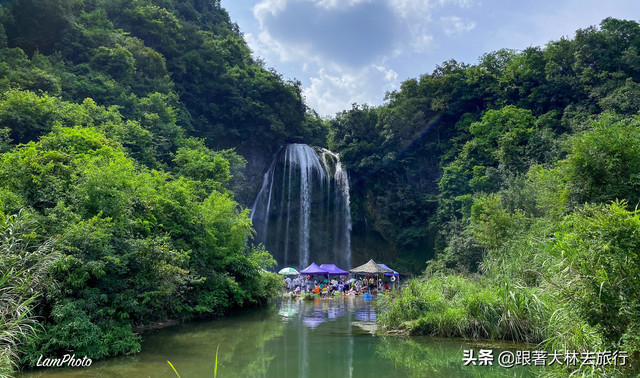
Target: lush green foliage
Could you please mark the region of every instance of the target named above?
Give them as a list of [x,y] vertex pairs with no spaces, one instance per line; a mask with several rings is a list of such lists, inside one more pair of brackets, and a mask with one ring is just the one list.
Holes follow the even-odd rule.
[[[203,314],[223,314],[227,308],[257,304],[272,296],[278,284],[277,278],[258,270],[273,261],[262,251],[257,250],[245,256],[246,241],[252,231],[247,211],[240,212],[228,193],[214,190],[206,191],[207,183],[135,166],[119,144],[90,128],[67,128],[56,126],[51,134],[3,155],[0,164],[2,213],[11,214],[22,208],[29,209],[36,222],[30,238],[42,242],[53,237],[55,250],[61,254],[47,272],[58,285],[47,288],[37,312],[47,320],[24,349],[29,362],[41,355],[58,355],[68,349],[95,358],[133,352],[139,349],[138,337],[131,330],[154,321],[187,318]],[[6,267],[15,270],[16,252],[10,251],[2,256]],[[228,161],[223,161],[220,177],[228,177]],[[16,272],[2,270],[16,277]]]
[[70,350],[94,358],[136,352],[140,347],[137,329],[159,321],[223,314],[232,308],[262,304],[277,293],[280,284],[279,277],[263,272],[275,263],[263,248],[248,248],[246,242],[253,233],[248,215],[234,200],[234,192],[245,189],[242,171],[247,161],[231,147],[246,151],[258,147],[268,154],[286,141],[312,141],[324,145],[324,122],[304,106],[299,82],[288,82],[253,58],[240,33],[218,1],[63,1],[19,0],[0,4],[0,229],[1,234],[15,242],[3,243],[0,258],[0,290],[2,294],[1,357],[3,371],[12,369],[19,354],[23,365],[33,365],[40,354],[61,355]]
[[[467,238],[483,252],[475,257],[480,259],[482,275],[468,278],[455,275],[443,276],[437,272],[461,265],[448,264],[453,257],[447,253],[432,263],[427,276],[409,283],[400,296],[382,303],[388,309],[380,319],[386,327],[405,329],[409,332],[449,336],[501,338],[542,343],[550,350],[591,350],[601,348],[624,350],[637,357],[640,319],[637,253],[640,241],[640,212],[623,199],[634,192],[640,166],[629,162],[638,157],[634,151],[640,131],[640,118],[615,121],[615,117],[605,115],[589,129],[569,137],[567,157],[548,167],[532,166],[526,174],[506,182],[497,193],[477,193],[469,212],[468,225],[460,235]],[[611,374],[608,368],[591,373]],[[604,163],[608,171],[601,170]],[[614,202],[602,203],[611,198]]]
[[409,284],[401,296],[384,302],[383,325],[418,333],[544,342],[551,349],[619,348],[637,354],[640,350],[638,246],[640,173],[640,25],[634,21],[606,19],[599,26],[578,30],[574,37],[519,51],[501,50],[483,55],[474,66],[449,60],[421,78],[407,80],[379,107],[354,105],[326,123],[304,105],[299,81],[287,81],[255,59],[219,1],[18,0],[0,5],[0,234],[4,238],[0,258],[0,293],[3,297],[0,362],[6,371],[17,353],[26,365],[41,353],[54,355],[70,349],[95,358],[138,351],[136,328],[157,321],[223,313],[230,308],[264,303],[279,287],[279,277],[262,272],[274,262],[263,248],[246,249],[252,230],[246,211],[241,211],[232,196],[245,188],[243,152],[259,150],[267,156],[286,141],[327,145],[340,154],[351,175],[354,246],[367,251],[382,239],[397,261],[387,261],[403,273],[421,271],[429,260],[429,274]]
[[[383,302],[382,325],[411,333],[445,336],[483,337],[544,343],[550,350],[606,348],[624,350],[638,357],[639,308],[637,302],[638,202],[640,198],[640,116],[636,96],[640,75],[636,60],[640,43],[639,23],[606,18],[599,26],[577,31],[574,39],[564,39],[521,51],[502,50],[482,56],[476,66],[446,61],[431,74],[404,82],[400,90],[388,94],[388,103],[378,108],[357,105],[330,121],[329,147],[340,152],[355,181],[352,196],[355,232],[372,226],[400,258],[393,265],[402,271],[418,272],[428,261],[427,275],[409,283],[400,296]],[[591,373],[611,374],[606,370]]]
[[[240,33],[218,1],[75,1],[71,0],[59,1],[53,7],[49,2],[40,0],[18,0],[0,8],[0,22],[3,26],[0,36],[0,90],[5,91],[11,88],[46,93],[76,103],[88,98],[103,106],[117,105],[124,117],[140,119],[143,127],[153,129],[157,141],[171,142],[177,131],[171,123],[176,122],[188,135],[204,138],[208,147],[245,149],[258,147],[272,152],[286,141],[306,141],[324,145],[324,125],[312,111],[308,111],[302,99],[300,82],[294,81],[285,82],[281,75],[254,59]],[[33,140],[47,130],[29,128],[25,130],[10,126],[15,142]],[[160,154],[166,161],[168,152],[175,152],[176,145],[168,144]],[[161,108],[177,109],[171,114],[162,114]]]
[[[636,21],[605,19],[600,26],[577,31],[574,38],[550,42],[544,47],[531,47],[521,51],[501,50],[483,55],[475,65],[446,61],[431,73],[404,82],[399,90],[387,94],[388,103],[377,108],[356,106],[339,114],[330,123],[329,146],[340,154],[352,175],[352,210],[355,234],[366,231],[378,233],[399,258],[395,263],[399,269],[417,273],[435,253],[448,267],[474,271],[483,257],[474,236],[469,230],[472,205],[479,193],[495,193],[523,175],[535,164],[547,166],[563,158],[574,149],[574,164],[584,164],[575,180],[587,180],[571,188],[570,199],[578,203],[626,198],[631,206],[638,202],[636,180],[629,175],[638,164],[633,137],[620,139],[618,143],[628,143],[629,147],[612,161],[604,162],[598,157],[578,152],[593,141],[573,142],[572,147],[565,147],[568,137],[591,128],[602,112],[609,112],[611,119],[621,119],[638,113],[635,95],[640,77],[640,67],[636,60],[640,46],[640,27]],[[610,140],[618,136],[615,130],[602,130],[602,134],[591,137],[611,146]],[[597,180],[608,180],[611,187],[601,186]],[[584,184],[583,194],[576,189]]]
[[0,212],[0,301],[0,366],[0,376],[8,376],[17,364],[16,358],[19,354],[19,346],[29,339],[37,322],[34,316],[33,305],[44,290],[52,284],[49,274],[50,268],[59,256],[56,252],[52,252],[52,244],[49,240],[39,244],[33,229],[35,220],[29,213],[21,211],[17,214],[8,216]]

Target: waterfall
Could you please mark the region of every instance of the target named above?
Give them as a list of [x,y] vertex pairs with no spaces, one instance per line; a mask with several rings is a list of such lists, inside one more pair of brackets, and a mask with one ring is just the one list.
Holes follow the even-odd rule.
[[[331,156],[335,162],[334,165],[335,168],[333,177],[336,182],[335,191],[336,189],[335,198],[339,201],[338,208],[340,210],[335,212],[334,226],[336,227],[334,233],[337,234],[342,230],[344,237],[344,245],[339,244],[338,238],[334,239],[334,251],[338,251],[344,247],[345,258],[350,268],[351,256],[351,237],[352,225],[350,211],[350,196],[349,191],[350,189],[348,176],[346,171],[343,167],[341,163],[338,155],[324,148],[322,150],[322,160],[327,171],[331,169],[326,157],[327,155]],[[327,192],[330,193],[330,184],[327,189]],[[338,214],[342,214],[342,217],[338,217]]]
[[278,266],[294,266],[304,268],[314,261],[321,263],[334,263],[344,268],[349,268],[351,264],[351,220],[349,200],[349,181],[347,173],[340,161],[338,154],[322,148],[313,148],[304,144],[290,144],[281,148],[275,155],[267,171],[264,175],[261,188],[253,204],[250,215],[257,233],[253,243],[262,243],[278,262]]

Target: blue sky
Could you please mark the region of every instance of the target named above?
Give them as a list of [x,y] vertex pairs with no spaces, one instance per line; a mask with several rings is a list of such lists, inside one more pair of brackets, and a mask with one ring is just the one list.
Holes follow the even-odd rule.
[[267,67],[273,67],[287,79],[296,79],[302,82],[306,103],[324,117],[351,107],[354,102],[378,105],[383,103],[385,92],[397,89],[402,81],[432,72],[438,64],[450,59],[474,64],[482,54],[502,48],[521,50],[530,46],[542,46],[552,40],[573,36],[577,29],[597,25],[606,17],[638,20],[640,13],[640,1],[636,0],[540,0],[536,1],[500,0],[221,0],[233,21],[238,24],[255,56],[264,59]]

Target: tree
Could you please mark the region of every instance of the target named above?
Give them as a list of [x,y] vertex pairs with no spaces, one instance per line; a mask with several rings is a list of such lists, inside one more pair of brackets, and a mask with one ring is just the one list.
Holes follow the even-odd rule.
[[570,190],[574,202],[580,204],[587,202],[596,202],[603,203],[617,199],[626,201],[632,207],[640,201],[638,194],[640,190],[640,121],[635,118],[631,120],[616,120],[616,116],[604,115],[601,120],[595,123],[592,130],[585,131],[575,136],[572,143],[572,149],[567,161]]

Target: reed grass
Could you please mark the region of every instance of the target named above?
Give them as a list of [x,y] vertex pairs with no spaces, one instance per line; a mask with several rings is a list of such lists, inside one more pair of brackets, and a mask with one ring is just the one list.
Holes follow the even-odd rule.
[[215,359],[214,370],[214,378],[217,378],[218,360],[218,353],[220,344],[218,344],[216,351]]
[[36,322],[31,316],[31,304],[36,297],[36,294],[29,297],[23,296],[20,288],[24,283],[23,272],[17,272],[12,269],[0,276],[0,314],[0,377],[9,376],[18,365],[18,349],[21,343],[28,338],[33,331]]
[[181,378],[180,375],[173,365],[170,361],[167,361],[167,362],[178,377],[179,378]]
[[379,322],[385,330],[399,329],[414,335],[426,335],[446,337],[483,338],[498,340],[512,340],[521,342],[538,343],[545,339],[545,320],[550,317],[549,310],[540,297],[545,295],[539,289],[519,287],[514,287],[508,284],[498,286],[487,280],[456,275],[436,275],[428,278],[416,279],[409,282],[400,295],[394,298],[383,297],[378,299],[378,306],[384,309],[379,316]]
[[[218,364],[218,356],[219,348],[220,344],[219,343],[216,349],[215,359],[214,368],[214,378],[217,378]],[[167,361],[167,362],[170,366],[178,378],[182,378],[181,377],[177,370],[170,361]]]
[[35,226],[35,222],[27,216],[23,210],[17,214],[0,218],[0,377],[9,376],[19,367],[20,348],[31,338],[35,330],[39,325],[33,315],[33,310],[42,293],[56,285],[49,277],[49,271],[59,255],[52,247],[53,242],[49,240],[39,243],[31,238],[31,232]]

